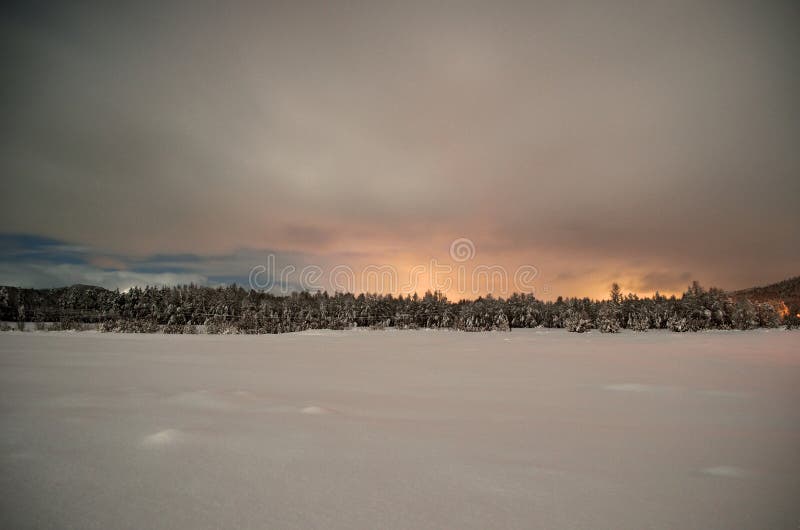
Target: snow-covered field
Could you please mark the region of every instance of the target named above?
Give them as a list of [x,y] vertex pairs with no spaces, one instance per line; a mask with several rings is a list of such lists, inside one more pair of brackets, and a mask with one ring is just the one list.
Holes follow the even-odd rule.
[[0,334],[0,528],[158,529],[253,528],[336,528],[751,529],[800,527],[800,332],[772,331],[600,335],[516,329],[511,333],[471,334],[441,331],[325,331],[273,336],[186,336],[8,332]]

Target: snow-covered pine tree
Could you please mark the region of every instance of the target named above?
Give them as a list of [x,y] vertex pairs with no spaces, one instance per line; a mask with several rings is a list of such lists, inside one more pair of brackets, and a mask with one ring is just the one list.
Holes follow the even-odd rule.
[[582,333],[591,329],[592,325],[591,321],[585,311],[570,308],[567,312],[564,322],[565,327],[568,331],[573,332]]
[[758,326],[758,321],[755,308],[749,300],[745,299],[742,299],[737,302],[732,314],[732,325],[737,329],[742,330],[746,330],[754,328]]
[[616,311],[613,306],[613,302],[604,302],[601,307],[598,314],[597,325],[598,330],[603,333],[616,333],[620,331],[620,326],[617,317]]
[[756,318],[760,327],[773,328],[780,326],[780,315],[773,305],[767,302],[757,303],[755,308],[756,312]]
[[649,318],[643,307],[639,306],[636,310],[630,313],[627,324],[627,328],[639,332],[644,332],[648,331],[650,324]]

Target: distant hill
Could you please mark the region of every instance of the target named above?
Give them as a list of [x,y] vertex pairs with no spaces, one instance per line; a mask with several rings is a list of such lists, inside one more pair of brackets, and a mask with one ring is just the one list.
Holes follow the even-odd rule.
[[25,317],[31,319],[36,315],[46,319],[58,319],[51,315],[78,314],[101,314],[104,303],[113,298],[116,293],[102,287],[83,284],[76,284],[65,287],[39,289],[8,286],[0,286],[0,320],[10,321],[18,319],[20,305],[24,308]]
[[730,293],[733,298],[737,299],[748,299],[753,302],[770,302],[777,307],[782,303],[789,308],[796,310],[800,307],[800,275],[774,284],[761,287],[756,287],[735,291]]

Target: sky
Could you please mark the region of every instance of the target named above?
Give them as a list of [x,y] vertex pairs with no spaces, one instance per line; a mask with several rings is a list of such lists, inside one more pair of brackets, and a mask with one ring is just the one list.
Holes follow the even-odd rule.
[[[0,18],[0,186],[0,284],[40,287],[87,283],[122,289],[144,284],[259,282],[272,288],[335,288],[334,271],[353,270],[355,291],[443,288],[451,299],[520,290],[548,299],[558,295],[603,297],[613,281],[639,294],[680,293],[692,279],[728,290],[766,284],[800,274],[800,32],[800,4],[774,1],[554,2],[195,2],[27,2],[4,4]],[[395,276],[391,281],[365,281],[364,270],[388,270]],[[432,278],[435,267],[443,267],[450,282]],[[303,281],[303,270],[318,271],[319,281]]]

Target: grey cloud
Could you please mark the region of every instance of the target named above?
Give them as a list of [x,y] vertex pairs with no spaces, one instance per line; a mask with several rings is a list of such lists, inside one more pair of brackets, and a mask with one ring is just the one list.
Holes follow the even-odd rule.
[[621,2],[495,2],[244,3],[180,2],[124,6],[53,4],[43,11],[16,11],[2,22],[2,69],[14,74],[0,97],[6,119],[1,126],[0,170],[7,180],[0,202],[0,221],[6,231],[41,234],[128,255],[191,253],[223,256],[240,248],[382,256],[386,262],[401,252],[427,255],[463,234],[480,241],[479,256],[487,261],[541,254],[553,263],[554,273],[568,274],[580,259],[611,271],[688,270],[725,286],[744,286],[796,274],[800,258],[800,161],[795,144],[800,131],[798,6],[788,2]]
[[657,271],[645,274],[634,287],[638,292],[651,293],[658,290],[677,291],[683,290],[689,285],[693,278],[690,272]]

